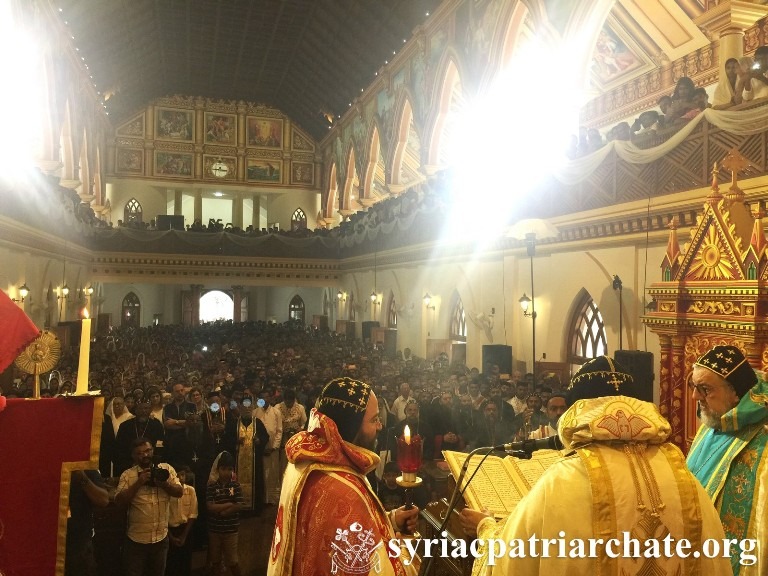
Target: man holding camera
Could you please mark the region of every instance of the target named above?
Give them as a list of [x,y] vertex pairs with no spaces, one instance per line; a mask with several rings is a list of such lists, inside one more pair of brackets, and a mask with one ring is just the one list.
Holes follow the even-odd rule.
[[163,463],[153,464],[153,447],[147,438],[137,438],[132,444],[132,455],[134,466],[122,472],[116,492],[115,503],[128,507],[127,537],[123,549],[123,572],[125,576],[163,576],[169,543],[168,536],[169,506],[171,497],[178,498],[182,496],[183,489],[177,478],[175,471],[170,465]]

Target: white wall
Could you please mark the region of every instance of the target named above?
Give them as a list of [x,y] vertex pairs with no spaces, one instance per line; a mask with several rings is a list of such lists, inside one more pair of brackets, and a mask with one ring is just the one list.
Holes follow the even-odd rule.
[[184,286],[174,285],[135,283],[128,284],[104,284],[102,289],[103,299],[101,306],[101,313],[111,313],[111,321],[113,326],[121,326],[122,301],[128,293],[134,292],[139,299],[141,305],[139,325],[145,327],[153,324],[154,314],[162,314],[162,324],[180,323],[181,319],[181,291]]

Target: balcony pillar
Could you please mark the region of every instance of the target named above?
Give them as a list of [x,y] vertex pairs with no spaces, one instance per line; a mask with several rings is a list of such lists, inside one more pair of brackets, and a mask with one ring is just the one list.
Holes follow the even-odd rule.
[[711,34],[713,38],[719,38],[719,67],[720,77],[724,77],[724,64],[730,58],[739,58],[743,56],[744,32],[758,21],[768,15],[768,6],[760,5],[740,0],[725,0],[694,19],[694,23]]

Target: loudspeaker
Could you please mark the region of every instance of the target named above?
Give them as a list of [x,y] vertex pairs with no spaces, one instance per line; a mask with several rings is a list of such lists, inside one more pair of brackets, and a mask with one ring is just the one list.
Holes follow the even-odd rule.
[[653,365],[654,367],[654,357],[652,353],[638,350],[619,350],[614,352],[614,359],[620,364],[633,376],[635,389],[635,396],[643,401],[654,402],[653,386],[654,376]]
[[489,364],[496,364],[499,368],[500,374],[512,375],[512,350],[511,346],[505,345],[482,345],[482,364],[484,374]]
[[159,230],[184,230],[184,215],[158,215],[156,219],[156,228]]
[[371,329],[379,327],[380,323],[377,321],[362,321],[362,338],[364,342],[369,341],[371,337]]

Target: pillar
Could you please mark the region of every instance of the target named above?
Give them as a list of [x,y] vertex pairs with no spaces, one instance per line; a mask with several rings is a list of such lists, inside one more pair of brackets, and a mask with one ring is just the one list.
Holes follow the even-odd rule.
[[174,204],[173,215],[183,215],[183,191],[180,189],[174,189]]
[[200,323],[200,303],[201,293],[203,286],[198,284],[193,284],[191,286],[192,298],[191,296],[192,304],[192,325],[197,327]]
[[196,190],[195,192],[193,221],[198,221],[203,224],[202,203],[202,190]]
[[768,7],[740,0],[730,0],[719,4],[706,12],[694,20],[697,25],[707,31],[715,38],[719,38],[719,71],[722,78],[724,75],[724,63],[730,58],[738,58],[743,56],[744,31],[752,26],[759,20],[768,15]]
[[234,311],[233,309],[233,323],[239,323],[243,321],[241,313],[243,290],[243,286],[232,286]]
[[[685,347],[685,335],[673,335],[671,339],[670,354],[670,369],[667,376],[668,388],[666,392],[664,404],[668,409],[666,415],[671,427],[670,441],[687,453],[687,448],[685,438],[685,407],[690,400],[686,384]],[[662,341],[662,352],[664,345]]]
[[233,227],[243,229],[243,197],[238,195],[233,199],[232,206],[232,216],[231,220]]
[[262,208],[266,208],[266,198],[258,194],[253,194],[253,208],[252,221],[254,229],[259,230],[267,226],[267,219],[262,217]]

